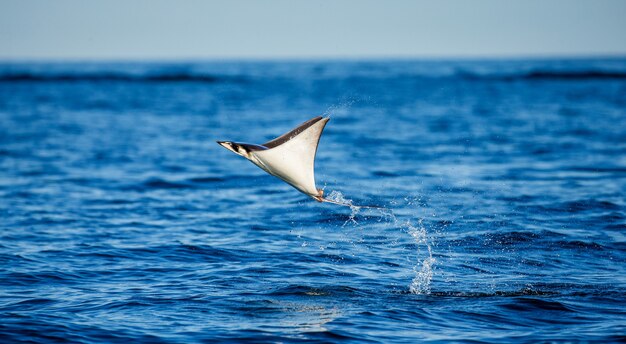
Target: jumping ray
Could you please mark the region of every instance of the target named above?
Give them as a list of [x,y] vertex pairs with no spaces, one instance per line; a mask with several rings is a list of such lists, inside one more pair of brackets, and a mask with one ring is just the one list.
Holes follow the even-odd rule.
[[216,141],[223,147],[247,159],[268,173],[281,179],[303,193],[320,202],[326,202],[346,206],[365,208],[381,208],[374,206],[360,206],[335,201],[324,198],[324,191],[316,188],[314,172],[314,162],[317,149],[322,132],[329,119],[318,116],[304,123],[287,133],[275,139],[260,145],[225,141]]

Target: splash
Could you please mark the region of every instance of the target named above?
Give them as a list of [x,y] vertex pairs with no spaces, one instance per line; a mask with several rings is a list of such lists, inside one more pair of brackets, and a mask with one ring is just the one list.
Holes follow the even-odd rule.
[[325,197],[333,201],[342,203],[349,204],[352,208],[352,202],[354,202],[350,199],[345,198],[345,197],[341,192],[333,190]]
[[350,205],[351,213],[348,219],[342,226],[343,227],[349,223],[358,224],[356,220],[357,215],[360,211],[360,207],[353,205],[353,201],[351,199],[347,199],[341,192],[333,190],[329,194],[326,198],[333,201]]
[[[415,225],[409,220],[405,221],[401,221],[391,208],[364,208],[367,210],[378,212],[382,220],[395,228],[399,228],[403,232],[409,234],[415,244],[416,250],[409,253],[408,260],[416,262],[413,268],[414,276],[409,286],[409,293],[426,295],[431,293],[431,284],[434,273],[434,266],[437,260],[433,257],[431,239],[421,218]],[[351,224],[354,226],[359,226],[357,216],[363,208],[353,204],[353,200],[346,198],[341,192],[333,190],[328,194],[327,198],[333,201],[350,205],[351,213],[348,218],[341,227]],[[407,205],[414,205],[413,201],[407,200]]]
[[[417,249],[415,253],[415,258],[417,262],[413,268],[415,275],[409,287],[409,291],[414,294],[430,294],[431,288],[431,283],[434,272],[434,265],[436,262],[435,258],[433,257],[431,243],[426,228],[423,224],[422,219],[419,219],[416,227],[409,220],[401,224],[399,226],[412,237],[416,245]],[[396,224],[399,224],[399,220],[392,212],[388,214]],[[422,260],[422,247],[426,246],[426,257]]]
[[432,256],[431,250],[429,246],[429,257],[423,260],[421,268],[418,272],[417,269],[417,264],[414,268],[415,276],[413,279],[409,288],[410,292],[414,294],[430,294],[430,290],[431,282],[433,275],[433,267],[435,260]]
[[433,274],[433,267],[435,260],[432,255],[432,251],[425,227],[423,225],[421,219],[416,228],[409,223],[407,223],[409,234],[414,238],[415,242],[418,246],[417,253],[420,257],[420,247],[425,245],[427,249],[427,257],[421,261],[421,266],[418,272],[418,265],[414,266],[415,276],[413,279],[409,288],[410,292],[416,294],[430,294],[430,287]]

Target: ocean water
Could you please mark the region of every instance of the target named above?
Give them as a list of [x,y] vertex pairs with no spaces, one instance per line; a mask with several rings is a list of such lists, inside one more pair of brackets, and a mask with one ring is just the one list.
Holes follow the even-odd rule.
[[[626,59],[446,61],[234,61],[195,63],[3,63],[0,70],[0,342],[369,342],[373,343],[456,342],[626,341]],[[215,143],[216,139],[262,143],[319,114],[331,118],[321,139],[316,159],[316,183],[335,199],[384,206],[384,210],[344,207],[316,202]]]

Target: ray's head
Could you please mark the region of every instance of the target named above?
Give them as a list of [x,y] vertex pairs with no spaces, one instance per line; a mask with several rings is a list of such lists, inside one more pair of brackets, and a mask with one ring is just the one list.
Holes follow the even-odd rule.
[[218,145],[219,144],[223,147],[237,154],[246,158],[249,158],[249,151],[242,145],[234,142],[226,141],[217,141]]

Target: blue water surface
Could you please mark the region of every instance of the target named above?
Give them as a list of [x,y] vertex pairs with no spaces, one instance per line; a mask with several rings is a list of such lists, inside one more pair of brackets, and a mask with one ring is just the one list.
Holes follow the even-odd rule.
[[[0,65],[0,339],[4,342],[365,342],[456,342],[626,341],[626,59],[571,60],[449,61],[284,61],[184,63],[7,63]],[[384,206],[387,210],[359,209],[318,203],[216,144],[215,139],[262,143],[317,115],[331,116],[316,154],[317,185],[337,199]]]

